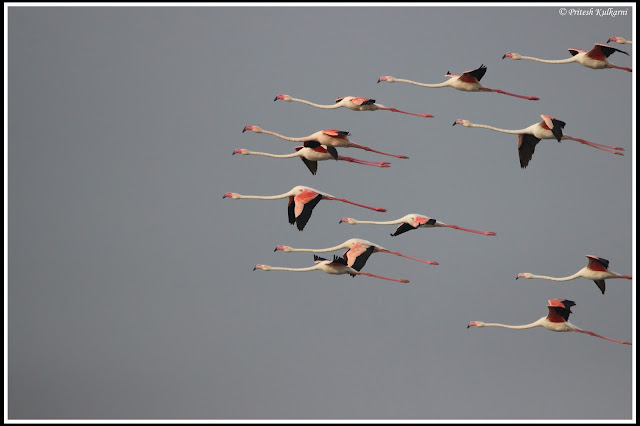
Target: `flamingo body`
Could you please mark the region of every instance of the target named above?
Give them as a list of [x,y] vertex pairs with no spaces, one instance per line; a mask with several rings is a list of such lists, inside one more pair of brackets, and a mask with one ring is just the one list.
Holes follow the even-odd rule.
[[350,96],[341,97],[336,99],[334,104],[328,105],[317,104],[306,100],[295,98],[285,94],[278,94],[273,101],[280,100],[287,102],[295,101],[323,109],[334,109],[344,107],[354,111],[370,111],[385,110],[407,114],[422,117],[434,117],[430,114],[420,114],[412,113],[385,106],[381,104],[376,103],[375,99],[366,98],[362,97]]
[[600,290],[603,295],[606,289],[605,280],[608,279],[633,279],[632,276],[619,274],[608,270],[609,265],[609,261],[600,257],[592,255],[585,255],[588,259],[588,265],[572,275],[565,277],[553,277],[540,275],[536,275],[529,273],[519,273],[516,278],[533,279],[545,279],[553,281],[568,281],[580,278],[584,278],[589,280],[593,280]]
[[529,60],[546,63],[559,64],[576,62],[585,67],[592,69],[608,69],[608,68],[625,70],[632,73],[632,68],[616,66],[610,63],[607,58],[615,52],[620,52],[628,55],[628,53],[610,46],[603,44],[596,43],[592,49],[588,51],[581,49],[568,49],[572,57],[560,60],[549,60],[525,56],[520,55],[516,53],[508,52],[503,55],[503,58],[510,58],[516,60]]
[[494,92],[529,100],[539,100],[538,97],[519,95],[497,89],[491,89],[484,86],[479,82],[486,72],[486,66],[482,65],[474,70],[467,71],[460,75],[448,73],[445,76],[450,78],[446,81],[438,84],[431,84],[421,83],[410,80],[395,78],[391,76],[382,76],[378,79],[378,83],[385,81],[390,83],[397,82],[401,82],[408,83],[424,87],[438,88],[439,87],[451,87],[460,91],[473,92]]
[[622,344],[631,345],[631,342],[608,338],[587,330],[582,329],[569,322],[569,317],[572,312],[571,307],[577,305],[573,301],[565,299],[552,299],[548,301],[548,315],[532,323],[523,325],[511,325],[496,323],[487,323],[480,321],[472,321],[468,323],[467,328],[474,327],[498,327],[514,329],[525,329],[537,327],[542,327],[548,330],[558,332],[578,332]]
[[[311,147],[299,146],[295,148],[296,152],[289,154],[281,155],[252,151],[242,148],[237,148],[232,154],[253,155],[257,155],[275,158],[290,158],[299,157],[307,167],[312,174],[312,175],[316,175],[318,168],[318,161],[334,160],[334,158],[328,149],[318,144],[317,146]],[[348,157],[338,155],[335,159],[336,160],[377,167],[386,168],[390,167],[390,163],[386,162],[374,162]]]
[[386,212],[385,208],[373,207],[351,201],[344,198],[335,197],[325,192],[319,191],[310,187],[300,185],[283,194],[268,196],[244,195],[227,191],[222,198],[240,199],[257,199],[270,200],[275,199],[288,198],[288,215],[289,223],[297,226],[299,232],[303,230],[310,218],[312,212],[315,207],[322,199],[340,201],[379,212]]
[[254,267],[254,270],[259,269],[266,271],[276,270],[300,272],[305,272],[309,271],[320,270],[328,274],[337,275],[341,275],[348,274],[353,277],[357,275],[364,275],[391,281],[405,283],[409,283],[409,280],[392,278],[382,276],[365,272],[362,272],[348,266],[345,259],[344,259],[335,255],[333,260],[328,260],[324,258],[314,255],[314,261],[315,265],[307,268],[297,268],[275,267],[267,265],[259,264]]
[[389,221],[367,221],[357,220],[353,218],[345,217],[341,219],[340,223],[347,223],[352,225],[357,224],[365,224],[388,225],[398,224],[399,225],[394,233],[389,234],[392,236],[396,236],[414,229],[423,228],[430,228],[441,227],[452,228],[469,232],[490,236],[496,235],[496,233],[491,231],[479,231],[467,228],[460,227],[456,225],[450,225],[430,217],[412,213],[395,220]]
[[297,142],[303,142],[305,147],[314,147],[320,145],[324,145],[329,153],[336,159],[338,156],[336,148],[342,147],[349,148],[357,148],[387,156],[391,156],[396,158],[407,159],[408,157],[404,155],[391,154],[383,152],[361,145],[349,140],[350,132],[336,129],[329,129],[318,131],[310,135],[303,137],[288,137],[268,130],[264,130],[258,126],[252,125],[248,125],[244,127],[243,132],[247,131],[251,131],[255,133],[264,133],[272,135],[282,139]]
[[609,146],[584,140],[585,139],[576,138],[563,134],[563,129],[567,123],[547,115],[541,115],[542,121],[534,124],[523,129],[513,130],[497,128],[492,126],[472,123],[467,120],[459,119],[454,122],[453,125],[459,124],[465,127],[473,127],[484,128],[504,133],[514,134],[518,135],[518,151],[521,168],[526,168],[531,160],[537,144],[544,139],[555,139],[559,142],[562,140],[572,140],[603,151],[618,155],[623,155],[620,151],[624,151],[623,147]]
[[438,262],[419,259],[389,250],[379,245],[363,239],[357,238],[352,238],[339,245],[333,247],[322,249],[296,249],[289,246],[279,245],[273,251],[295,252],[293,251],[308,252],[326,252],[347,249],[344,253],[342,257],[346,261],[348,266],[360,271],[367,261],[371,254],[376,253],[388,253],[418,261],[427,264],[438,265]]

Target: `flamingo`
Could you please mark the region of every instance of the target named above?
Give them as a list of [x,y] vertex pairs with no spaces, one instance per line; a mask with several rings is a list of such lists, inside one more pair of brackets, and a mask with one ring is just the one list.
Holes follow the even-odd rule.
[[367,111],[386,110],[422,117],[435,117],[430,114],[420,114],[412,113],[384,106],[380,104],[376,104],[374,99],[372,99],[361,97],[348,96],[337,98],[333,105],[324,105],[313,103],[309,101],[292,97],[285,94],[278,94],[273,101],[280,100],[287,102],[294,101],[299,102],[323,109],[334,109],[344,107],[356,111]]
[[259,264],[254,267],[254,270],[259,269],[266,271],[276,270],[300,272],[319,270],[329,274],[339,275],[348,274],[354,277],[357,275],[364,275],[391,281],[405,283],[409,283],[410,280],[390,278],[365,272],[361,272],[351,267],[347,266],[346,260],[335,255],[333,261],[314,255],[314,259],[315,265],[310,267],[302,268],[273,267],[268,265]]
[[562,64],[566,63],[577,62],[585,67],[593,69],[604,69],[608,68],[619,69],[632,72],[632,68],[616,66],[608,62],[607,58],[616,51],[628,55],[628,53],[610,46],[603,44],[596,43],[592,49],[588,52],[581,49],[568,49],[572,57],[560,60],[547,60],[533,57],[523,56],[516,53],[506,52],[503,57],[519,60],[523,59],[554,64]]
[[620,152],[625,150],[620,147],[609,146],[588,141],[563,134],[562,130],[566,123],[548,115],[541,115],[542,121],[523,129],[513,130],[503,129],[481,124],[475,124],[463,119],[456,120],[453,125],[459,124],[468,127],[474,127],[485,128],[500,132],[518,135],[518,149],[521,168],[526,168],[532,157],[536,146],[539,141],[543,139],[555,139],[559,142],[562,140],[571,140],[579,142],[588,146],[618,155],[624,155]]
[[583,333],[621,344],[631,345],[631,342],[608,338],[587,330],[583,330],[569,322],[569,316],[572,312],[571,307],[575,305],[575,302],[565,299],[550,299],[548,303],[549,312],[547,316],[540,319],[532,323],[524,325],[509,325],[497,323],[486,323],[479,321],[470,321],[466,328],[473,327],[486,327],[490,326],[517,329],[523,329],[532,328],[540,326],[548,330],[559,332],[566,332],[570,331]]
[[347,217],[341,219],[340,223],[347,223],[352,225],[357,224],[368,224],[385,225],[400,224],[397,228],[395,232],[390,234],[392,237],[414,229],[423,228],[446,227],[488,236],[495,236],[497,233],[490,231],[481,231],[460,227],[456,225],[450,225],[424,215],[414,214],[408,214],[396,220],[388,221],[362,221]]
[[401,82],[408,83],[424,87],[434,88],[445,87],[452,87],[458,90],[470,92],[493,92],[530,100],[539,100],[538,97],[518,95],[497,89],[491,89],[483,86],[480,81],[486,72],[486,66],[482,65],[478,69],[465,72],[461,75],[452,74],[448,71],[445,77],[449,77],[448,81],[436,84],[431,84],[421,83],[409,80],[395,78],[391,76],[382,76],[378,79],[378,83],[385,81],[390,83],[397,82]]
[[617,37],[613,36],[615,37],[610,37],[607,43],[611,42],[615,42],[621,44],[632,44],[632,42],[631,40],[627,40],[621,37]]
[[[299,157],[304,163],[313,175],[316,175],[318,167],[318,161],[333,160],[333,158],[326,148],[320,145],[316,146],[318,147],[313,148],[301,146],[296,147],[296,152],[289,154],[280,155],[268,153],[252,151],[242,148],[238,148],[234,150],[233,155],[237,154],[248,155],[258,155],[276,158],[292,158]],[[338,156],[337,160],[384,168],[390,167],[390,163],[386,162],[374,162],[343,156]]]
[[270,200],[275,199],[288,198],[288,218],[291,225],[296,224],[298,229],[302,231],[309,220],[312,212],[315,207],[322,199],[339,201],[380,212],[386,212],[386,208],[372,207],[354,202],[343,198],[339,198],[324,192],[305,186],[296,186],[289,191],[283,194],[268,196],[242,195],[237,193],[229,192],[225,193],[223,198],[240,199],[261,199]]
[[324,145],[329,153],[335,158],[338,156],[336,147],[357,148],[384,155],[402,159],[407,159],[410,157],[403,155],[398,155],[381,152],[365,146],[360,145],[348,139],[350,132],[334,129],[328,129],[319,131],[305,137],[294,138],[285,136],[271,131],[265,130],[255,125],[246,125],[242,132],[249,131],[256,133],[263,133],[272,135],[282,139],[297,142],[303,142],[305,147],[314,147],[320,145]]
[[529,273],[521,273],[517,274],[516,280],[519,278],[531,279],[535,278],[556,281],[567,281],[582,277],[591,280],[593,280],[603,294],[605,293],[605,279],[634,279],[629,275],[622,275],[608,270],[609,261],[600,257],[592,255],[585,255],[588,259],[588,265],[572,275],[565,277],[552,277],[541,275],[536,275]]
[[388,253],[414,260],[424,263],[438,266],[438,262],[427,260],[422,260],[393,251],[388,250],[381,246],[364,239],[352,238],[339,245],[329,248],[319,249],[294,248],[284,245],[278,245],[273,251],[296,252],[329,252],[343,249],[347,249],[342,257],[346,262],[347,266],[351,267],[356,270],[360,271],[372,253]]

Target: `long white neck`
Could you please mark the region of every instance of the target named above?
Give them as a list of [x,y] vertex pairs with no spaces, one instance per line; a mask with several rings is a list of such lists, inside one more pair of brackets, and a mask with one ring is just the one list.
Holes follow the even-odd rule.
[[283,154],[281,155],[269,153],[251,151],[247,151],[243,154],[246,155],[257,155],[270,157],[275,158],[288,158],[299,157],[300,155],[299,151],[289,154]]
[[318,108],[327,109],[335,109],[341,107],[342,105],[341,103],[337,103],[332,105],[323,105],[314,103],[306,100],[295,98],[291,98],[291,101],[294,101],[310,105]]
[[575,62],[576,60],[576,56],[573,56],[569,58],[558,60],[549,60],[532,57],[525,56],[521,56],[520,59],[524,59],[529,60],[546,63],[557,64],[561,64]]
[[349,248],[343,244],[332,247],[323,249],[318,249],[296,248],[291,248],[288,250],[284,250],[286,251],[299,252],[329,252],[339,250],[345,248]]
[[450,86],[450,80],[445,81],[445,82],[434,84],[421,83],[405,79],[399,79],[397,78],[393,81],[398,82],[402,82],[412,84],[419,86],[433,88],[445,87]]
[[525,329],[537,327],[542,325],[542,321],[546,318],[544,317],[532,323],[523,325],[511,325],[496,323],[484,323],[483,326],[487,326],[500,327],[512,329]]
[[293,194],[289,193],[291,192],[286,192],[288,193],[278,195],[268,196],[247,195],[243,195],[239,194],[237,196],[238,199],[261,199],[265,200],[280,199],[285,198]]
[[404,221],[403,219],[399,219],[390,221],[372,221],[360,220],[352,219],[347,223],[352,224],[368,224],[387,225],[403,223]]
[[270,267],[270,270],[292,271],[297,272],[304,272],[309,271],[318,270],[320,266],[320,264],[316,264],[316,265],[310,267],[302,268],[298,268],[278,267]]
[[284,136],[275,132],[270,131],[262,129],[260,133],[264,133],[267,134],[283,139],[296,142],[302,142],[307,140],[307,138],[305,137],[297,138]]
[[469,127],[473,127],[484,128],[500,132],[512,134],[519,134],[523,133],[526,129],[513,130],[497,128],[492,126],[481,124],[469,123]]
[[569,276],[563,277],[553,277],[541,275],[534,275],[532,274],[529,278],[543,279],[555,281],[568,281],[573,280],[577,278],[582,277],[582,273],[578,272],[574,274]]

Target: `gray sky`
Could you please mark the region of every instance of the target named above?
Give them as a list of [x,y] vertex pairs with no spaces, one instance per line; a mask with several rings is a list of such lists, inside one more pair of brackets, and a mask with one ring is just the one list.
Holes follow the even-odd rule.
[[[519,272],[565,277],[586,266],[588,253],[609,259],[612,271],[635,275],[634,94],[634,75],[620,70],[591,70],[576,64],[555,65],[501,58],[506,51],[549,59],[568,58],[568,48],[588,49],[614,35],[635,39],[635,4],[621,4],[627,16],[560,16],[559,7],[16,7],[8,8],[8,202],[8,283],[8,419],[315,419],[532,420],[563,419],[635,420],[635,348],[576,333],[555,333],[542,329],[465,328],[470,320],[524,325],[546,315],[549,298],[575,300],[571,323],[611,338],[635,341],[635,281],[609,280],[603,296],[592,281],[514,280]],[[248,123],[290,136],[305,136],[328,127],[350,131],[353,142],[411,157],[406,161],[354,149],[340,149],[340,154],[372,161],[391,161],[387,169],[324,161],[313,177],[300,160],[231,155],[235,147],[285,155],[298,144],[240,130]],[[313,265],[313,254],[273,252],[276,245],[320,249],[358,237],[415,257],[438,261],[437,267],[386,254],[374,254],[362,271],[411,280],[410,284],[313,272],[252,271],[256,263],[299,268]],[[515,135],[451,125],[458,118],[509,129],[523,128],[540,121],[540,113],[566,121],[565,135],[625,148],[625,156],[616,156],[570,141],[540,141],[528,169],[519,168]],[[287,223],[287,200],[223,200],[224,192],[275,196],[298,185],[304,185],[358,202],[389,209],[384,214],[337,202],[321,201],[302,233]],[[382,74],[428,83],[443,82],[447,71],[458,74],[485,64],[484,86],[541,98],[535,102],[492,93],[473,93],[376,82]],[[344,215],[363,220],[392,220],[410,213],[423,214],[451,224],[498,233],[492,238],[451,229],[421,229],[391,238],[394,226],[338,224]],[[326,105],[345,95],[369,97],[386,106],[436,116],[424,119],[386,111],[321,110],[307,105],[272,101],[280,93]],[[631,45],[613,45],[631,55],[610,55],[611,63],[636,69]]]

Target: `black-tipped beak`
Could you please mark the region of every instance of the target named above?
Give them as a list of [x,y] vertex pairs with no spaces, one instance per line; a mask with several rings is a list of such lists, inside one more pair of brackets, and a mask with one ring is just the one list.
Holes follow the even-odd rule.
[[451,125],[454,126],[458,123],[455,122]]
[[245,128],[243,128],[242,132],[243,134],[246,130],[246,126]]
[[518,278],[520,277],[516,276],[516,280],[518,280]]
[[506,56],[506,55],[505,53],[502,58],[503,60]]
[[277,247],[274,249],[274,253],[275,252],[278,250]]
[[254,271],[258,268],[254,267],[253,270]]
[[466,329],[467,327],[467,329],[470,328],[470,325],[467,325]]
[[378,83],[382,80],[378,79],[377,82]]
[[606,44],[607,42],[607,45],[610,41],[611,40],[607,40]]
[[274,102],[275,101],[278,99],[277,96],[274,98]]
[[235,155],[236,151],[235,153],[235,149],[233,153],[231,154],[234,155]]

